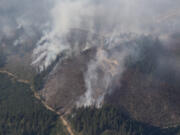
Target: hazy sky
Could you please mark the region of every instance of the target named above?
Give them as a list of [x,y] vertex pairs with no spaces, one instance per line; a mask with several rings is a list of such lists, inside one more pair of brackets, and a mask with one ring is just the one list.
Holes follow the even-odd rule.
[[[110,37],[119,33],[125,33],[148,34],[160,36],[166,38],[171,34],[176,33],[180,31],[180,0],[110,0],[43,0],[0,0],[0,41],[3,36],[12,37],[16,34],[16,30],[23,26],[26,34],[31,35],[38,31],[41,33],[44,33],[43,36],[37,44],[37,48],[34,53],[44,52],[38,59],[36,59],[35,63],[47,56],[44,64],[47,65],[55,58],[57,54],[66,49],[71,48],[70,45],[62,41],[66,35],[72,28],[76,28],[85,29],[92,32],[98,33],[105,36],[106,35]],[[42,45],[39,47],[40,43]]]
[[[20,23],[26,26],[36,26],[41,27],[46,24],[47,21],[54,23],[54,26],[56,22],[60,22],[62,29],[66,29],[62,27],[68,27],[68,25],[79,25],[75,23],[87,23],[89,24],[82,24],[86,27],[91,27],[87,25],[96,25],[103,25],[99,28],[102,32],[105,27],[103,26],[108,26],[108,30],[114,27],[127,27],[120,29],[129,29],[133,31],[138,30],[142,28],[145,30],[149,26],[155,27],[152,22],[156,23],[157,20],[160,21],[161,27],[166,24],[167,25],[173,25],[169,27],[173,30],[175,30],[175,26],[179,25],[180,11],[180,0],[110,0],[112,1],[106,0],[38,0],[0,0],[0,19],[1,29],[4,33],[8,32],[14,28]],[[164,16],[169,16],[167,18]],[[72,21],[71,23],[68,21]]]

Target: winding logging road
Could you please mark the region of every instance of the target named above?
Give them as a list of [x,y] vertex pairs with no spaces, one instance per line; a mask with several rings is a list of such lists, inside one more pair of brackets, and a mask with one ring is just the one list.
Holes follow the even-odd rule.
[[63,116],[60,116],[60,119],[65,127],[66,127],[67,130],[70,135],[74,135],[74,133],[72,131],[71,127],[68,122],[67,122]]
[[34,88],[28,80],[18,79],[18,77],[12,73],[9,72],[4,70],[0,70],[0,73],[2,73],[6,74],[11,77],[15,79],[16,81],[21,83],[28,84],[33,92],[34,93],[34,97],[39,100],[41,101],[41,102],[46,108],[47,109],[51,111],[57,113],[55,114],[59,115],[59,120],[63,121],[62,122],[62,123],[66,129],[68,131],[69,135],[75,135],[73,132],[71,127],[68,122],[64,117],[64,116],[55,111],[53,108],[48,105],[43,101],[42,101],[40,96],[39,95],[34,89]]

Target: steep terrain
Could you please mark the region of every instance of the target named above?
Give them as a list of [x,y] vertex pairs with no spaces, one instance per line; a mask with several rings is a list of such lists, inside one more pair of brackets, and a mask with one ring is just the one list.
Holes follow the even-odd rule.
[[[68,38],[67,36],[68,43],[72,45],[72,50],[63,54],[59,54],[57,58],[47,69],[42,72],[37,73],[32,65],[32,54],[35,40],[28,42],[28,46],[23,45],[20,47],[3,45],[9,43],[13,44],[8,40],[3,39],[3,44],[0,45],[1,50],[0,57],[0,68],[7,70],[17,75],[20,79],[24,79],[34,83],[34,85],[44,103],[48,105],[61,114],[68,112],[69,113],[79,100],[87,91],[87,85],[85,81],[85,75],[87,72],[90,61],[95,59],[97,52],[97,48],[103,44],[104,50],[108,50],[108,44],[112,44],[112,49],[109,54],[110,56],[115,52],[117,57],[121,57],[121,51],[124,47],[129,48],[136,53],[130,53],[125,59],[125,66],[122,74],[113,76],[112,83],[109,87],[110,91],[105,98],[104,103],[108,103],[123,107],[133,118],[139,121],[148,123],[156,126],[165,127],[180,125],[180,102],[179,98],[180,96],[179,87],[180,73],[179,69],[180,65],[178,61],[180,57],[179,51],[179,44],[178,33],[173,35],[169,41],[164,44],[164,43],[154,39],[149,36],[144,36],[129,41],[113,47],[114,43],[97,34],[93,33],[89,34],[87,31],[78,29],[73,29]],[[112,69],[116,68],[117,65],[121,68],[121,64],[116,64],[109,63],[108,68],[105,67],[111,59],[104,59],[105,63],[101,65],[101,68],[106,68],[105,72],[109,73],[113,75]],[[104,87],[100,87],[101,89],[95,89],[97,96],[101,96]],[[100,75],[99,82],[106,77],[102,75],[102,70],[98,69],[97,71]],[[129,39],[129,34],[121,35],[121,37]],[[134,47],[133,44],[137,44]]]
[[[141,59],[140,59],[134,63],[128,64],[126,69],[122,76],[122,79],[114,83],[115,87],[113,93],[107,97],[107,102],[122,106],[136,119],[144,122],[153,124],[154,125],[163,127],[179,125],[180,123],[180,99],[179,101],[180,93],[180,86],[178,82],[180,81],[179,63],[178,60],[180,58],[178,53],[174,50],[168,49],[167,51],[158,44],[154,44],[149,47],[146,45],[141,54]],[[177,45],[171,44],[172,48],[180,49]],[[129,58],[129,61],[131,61],[133,58]]]
[[89,58],[94,52],[91,50],[84,52],[77,56],[64,60],[55,67],[55,70],[50,73],[45,82],[44,89],[43,89],[39,92],[42,97],[45,101],[48,104],[54,108],[54,109],[63,113],[70,109],[76,105],[76,102],[82,94],[86,91],[84,79],[83,74],[85,72],[86,68],[86,63],[88,62]]
[[[131,48],[132,41],[136,43],[138,48],[137,53],[132,53],[126,57],[125,69],[122,75],[118,76],[118,75],[115,76],[109,89],[111,89],[112,92],[107,95],[104,102],[114,104],[118,106],[122,106],[124,110],[131,114],[134,119],[151,124],[157,126],[163,127],[179,125],[180,123],[180,107],[179,109],[180,103],[179,97],[180,95],[179,89],[180,87],[178,83],[180,79],[178,57],[179,59],[179,54],[174,47],[178,49],[177,44],[172,44],[171,48],[166,48],[159,40],[155,40],[150,37],[143,37],[126,43],[125,46]],[[48,76],[44,78],[44,88],[41,90],[39,92],[45,102],[56,110],[62,113],[70,111],[72,107],[76,106],[77,102],[80,98],[86,91],[87,87],[84,81],[84,74],[86,73],[89,60],[94,59],[96,52],[96,48],[92,49],[88,49],[82,52],[65,59],[59,61],[55,67],[52,71]],[[112,50],[120,50],[122,49],[117,47]],[[101,96],[100,91],[98,96]]]
[[38,1],[34,0],[0,0],[0,107],[0,135],[112,135],[180,135],[180,45],[180,0],[99,0],[42,0]]

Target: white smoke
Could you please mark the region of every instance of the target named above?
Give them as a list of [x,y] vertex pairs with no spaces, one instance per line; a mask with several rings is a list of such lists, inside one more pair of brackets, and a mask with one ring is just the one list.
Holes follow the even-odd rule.
[[[78,52],[74,54],[77,54],[82,51],[90,48],[96,46],[97,50],[96,54],[95,59],[91,60],[88,65],[87,71],[84,75],[87,91],[80,99],[77,104],[79,106],[86,105],[86,106],[94,104],[94,105],[99,106],[102,104],[105,95],[111,91],[110,86],[113,80],[118,74],[119,77],[123,73],[124,67],[124,63],[125,57],[130,53],[134,53],[125,48],[121,51],[113,49],[117,46],[121,46],[125,40],[132,40],[127,36],[123,36],[123,34],[128,33],[134,33],[134,35],[148,35],[152,34],[159,37],[164,37],[175,32],[179,31],[178,25],[180,24],[180,18],[176,12],[176,17],[168,15],[172,11],[179,8],[180,2],[177,0],[172,1],[166,0],[153,0],[149,1],[141,0],[111,0],[113,1],[105,0],[63,0],[54,2],[56,3],[50,14],[52,19],[51,21],[50,28],[46,31],[41,39],[37,44],[37,47],[34,51],[33,58],[34,60],[32,64],[38,67],[42,70],[47,67],[55,60],[57,56],[65,51],[68,52],[66,57],[71,56],[71,53]],[[71,32],[74,28],[88,31],[90,33],[95,33],[104,39],[106,39],[106,42],[101,42],[93,44],[87,44],[84,48],[78,47],[82,45],[68,42],[68,37]],[[122,38],[114,38],[118,35]]]
[[124,62],[125,57],[129,54],[128,50],[123,50],[120,54],[120,52],[113,51],[113,55],[111,57],[107,52],[112,50],[107,50],[100,48],[98,48],[96,56],[96,59],[90,61],[88,65],[88,69],[84,76],[87,90],[85,94],[84,95],[80,97],[80,99],[77,103],[77,105],[78,107],[83,106],[87,106],[94,105],[98,107],[100,107],[102,104],[104,100],[105,95],[111,92],[111,85],[113,80],[116,76],[120,77],[124,70]]
[[[161,34],[168,33],[176,31],[180,22],[178,11],[179,5],[180,3],[178,0],[173,1],[165,0],[151,0],[153,1],[136,0],[132,1],[128,0],[116,0],[110,1],[106,0],[102,1],[90,0],[62,0],[60,1],[55,1],[55,7],[50,11],[51,17],[50,31],[45,32],[44,36],[37,44],[38,46],[34,53],[35,56],[33,64],[38,66],[40,62],[42,67],[47,67],[55,58],[58,54],[69,48],[70,51],[72,48],[66,40],[67,35],[73,27],[74,28],[83,29],[92,32],[94,32],[103,36],[112,36],[114,32],[123,33],[131,32],[141,34]],[[178,15],[175,18],[171,17],[171,13]],[[42,54],[36,55],[40,52],[47,55],[42,58]]]
[[[119,47],[126,41],[134,39],[134,35],[153,35],[159,37],[167,43],[169,39],[169,35],[180,31],[180,1],[178,0],[110,0],[38,0],[0,0],[0,44],[4,45],[4,38],[13,40],[12,45],[17,46],[21,44],[27,44],[38,37],[43,33],[43,35],[37,43],[37,47],[34,49],[32,65],[39,68],[41,71],[48,67],[56,58],[59,55],[66,52],[66,57],[76,55],[95,46],[97,50],[95,58],[88,63],[87,67],[87,71],[84,75],[87,91],[80,99],[78,102],[79,106],[84,105],[89,105],[94,104],[98,106],[102,103],[105,95],[112,90],[110,88],[113,79],[122,74],[124,69],[124,58],[129,54],[135,52],[125,47],[121,51],[114,48]],[[85,45],[81,45],[78,41],[80,37],[77,34],[73,35],[77,39],[72,42],[69,42],[69,38],[74,28],[75,29],[87,30],[88,34],[86,39]],[[19,34],[16,33],[20,30]]]

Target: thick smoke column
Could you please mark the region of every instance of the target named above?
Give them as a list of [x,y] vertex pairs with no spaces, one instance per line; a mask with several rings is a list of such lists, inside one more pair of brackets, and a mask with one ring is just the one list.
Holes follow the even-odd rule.
[[[77,103],[77,106],[87,106],[94,105],[98,107],[99,107],[102,105],[105,95],[111,92],[111,86],[113,79],[114,78],[118,76],[119,77],[120,77],[124,70],[124,60],[128,53],[128,50],[123,50],[123,52],[116,51],[112,49],[108,50],[102,48],[98,48],[97,50],[96,57],[95,59],[90,61],[88,65],[88,69],[84,76],[87,90],[85,94],[86,95],[83,95]],[[113,53],[113,55],[110,55],[110,53]]]
[[[102,104],[105,95],[111,92],[111,85],[116,76],[121,76],[124,70],[125,59],[129,54],[136,53],[131,47],[125,47],[124,44],[128,41],[132,40],[141,35],[152,35],[163,40],[167,39],[169,35],[179,31],[180,18],[176,13],[177,17],[168,17],[166,21],[161,21],[164,16],[168,16],[169,12],[179,8],[180,2],[177,0],[172,1],[166,0],[153,0],[149,1],[139,0],[112,0],[114,1],[102,0],[98,1],[94,0],[63,0],[54,2],[56,3],[50,14],[52,18],[49,29],[45,31],[44,35],[38,43],[33,56],[34,60],[32,64],[43,70],[53,62],[59,54],[66,52],[66,57],[73,57],[72,53],[77,54],[87,49],[95,47],[97,52],[95,58],[90,61],[87,66],[87,71],[84,75],[87,91],[80,99],[77,103],[78,106],[94,104],[98,106]],[[79,29],[88,31],[90,33],[94,33],[102,37],[99,43],[89,45],[85,44],[84,47],[77,47],[68,41],[68,37],[74,29]],[[92,39],[90,35],[88,36],[87,41]],[[81,46],[79,43],[77,46]]]
[[[160,35],[168,34],[174,32],[178,30],[178,25],[180,21],[178,14],[176,18],[167,18],[172,11],[173,13],[177,10],[180,3],[178,0],[172,2],[168,0],[154,0],[150,1],[138,0],[133,1],[127,0],[115,0],[111,1],[105,0],[106,1],[86,0],[74,0],[76,1],[68,0],[62,0],[60,1],[56,1],[55,5],[50,14],[52,18],[50,28],[44,33],[44,37],[38,42],[38,48],[34,51],[35,59],[33,63],[35,65],[40,65],[42,69],[42,67],[46,67],[54,60],[57,55],[67,49],[71,50],[72,47],[67,43],[66,38],[72,28],[84,29],[89,31],[94,32],[103,36],[111,36],[115,33],[127,33],[146,34],[153,34]],[[164,17],[171,21],[161,21]],[[41,52],[40,55],[37,53]]]
[[[87,65],[87,70],[84,75],[87,91],[80,99],[77,104],[80,106],[83,105],[89,105],[94,104],[98,106],[102,103],[105,95],[111,92],[111,87],[112,83],[118,75],[120,77],[124,70],[125,58],[129,55],[138,55],[137,48],[135,52],[136,44],[131,42],[131,47],[124,45],[129,41],[134,40],[142,35],[152,35],[157,38],[159,38],[166,47],[173,48],[169,46],[179,44],[179,36],[180,26],[180,0],[153,0],[149,1],[141,0],[74,0],[42,0],[38,1],[34,0],[26,0],[22,1],[18,0],[0,0],[0,45],[3,46],[9,44],[5,41],[11,41],[11,46],[26,45],[30,41],[34,42],[42,36],[37,43],[32,56],[33,60],[31,64],[42,71],[48,67],[59,55],[64,54],[64,58],[72,57],[81,53],[82,52],[92,48],[96,48],[96,54],[92,60]],[[80,37],[75,34],[75,37],[71,37],[74,30],[83,30],[88,32],[85,44],[81,44],[77,41]],[[76,38],[74,43],[68,41],[72,38]],[[180,67],[178,63],[176,67]]]

